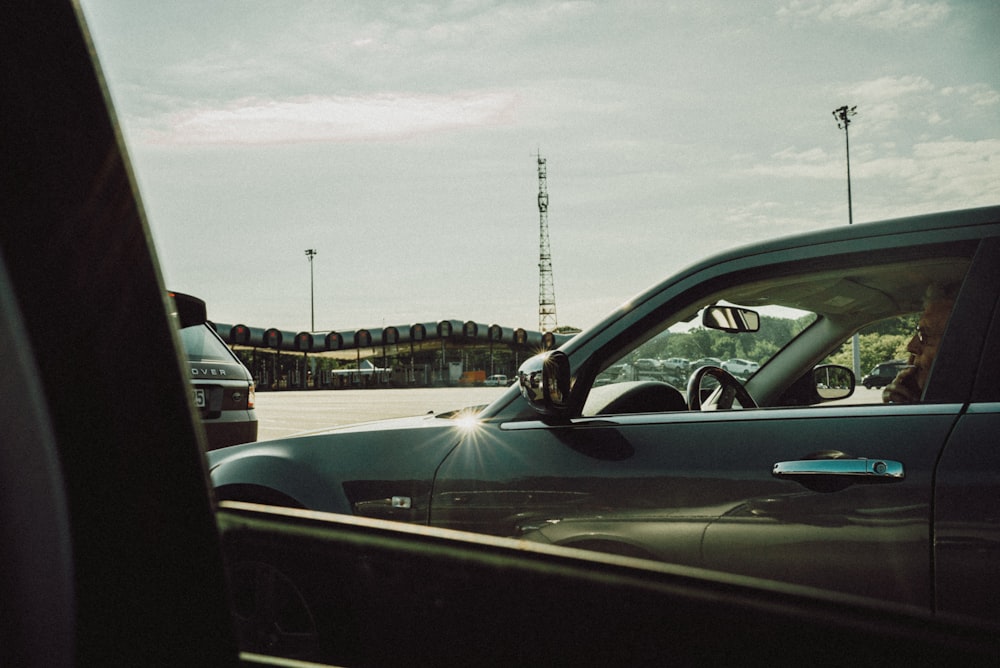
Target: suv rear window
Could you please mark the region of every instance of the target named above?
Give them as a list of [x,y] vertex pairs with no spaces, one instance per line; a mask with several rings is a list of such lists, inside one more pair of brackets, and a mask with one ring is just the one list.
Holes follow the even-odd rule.
[[181,342],[188,361],[201,362],[212,361],[231,364],[236,360],[234,355],[220,338],[205,323],[180,329]]

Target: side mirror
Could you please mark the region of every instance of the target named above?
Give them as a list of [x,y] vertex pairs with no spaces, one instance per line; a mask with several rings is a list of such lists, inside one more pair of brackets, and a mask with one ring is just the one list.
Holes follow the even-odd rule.
[[534,356],[523,363],[518,371],[517,381],[522,395],[533,409],[542,416],[557,417],[565,415],[569,411],[570,366],[568,357],[562,351],[554,350]]
[[702,323],[705,327],[731,333],[755,332],[759,330],[760,324],[760,318],[758,313],[749,309],[733,306],[716,306],[705,307],[702,318]]
[[856,379],[852,370],[846,367],[837,365],[821,365],[813,368],[813,379],[820,401],[831,401],[846,398],[852,395],[856,386]]

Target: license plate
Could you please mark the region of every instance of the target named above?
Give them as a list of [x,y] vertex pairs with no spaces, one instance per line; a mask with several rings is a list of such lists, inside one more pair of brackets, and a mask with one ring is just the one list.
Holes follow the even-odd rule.
[[193,389],[193,396],[196,407],[201,408],[205,408],[207,404],[206,401],[206,393],[204,389]]

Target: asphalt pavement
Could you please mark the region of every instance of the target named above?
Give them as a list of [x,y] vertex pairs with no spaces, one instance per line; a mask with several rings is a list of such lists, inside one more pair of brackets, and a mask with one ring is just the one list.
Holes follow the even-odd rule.
[[485,405],[500,397],[509,388],[503,387],[449,387],[444,388],[289,391],[261,392],[256,393],[256,411],[258,419],[258,440],[268,440],[324,428],[390,418],[445,412],[469,406]]
[[[435,388],[369,390],[331,390],[258,392],[256,396],[256,410],[258,418],[258,440],[269,440],[323,428],[383,419],[444,412],[469,406],[489,404],[509,389],[502,387],[449,387]],[[858,388],[853,396],[838,403],[860,404],[881,402],[881,390]]]

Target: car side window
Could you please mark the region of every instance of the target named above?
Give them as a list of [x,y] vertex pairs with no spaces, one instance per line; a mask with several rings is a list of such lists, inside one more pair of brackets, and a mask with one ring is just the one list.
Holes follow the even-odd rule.
[[[907,347],[915,333],[920,313],[914,313],[883,319],[862,328],[858,333],[859,374],[857,374],[855,395],[844,403],[882,403],[882,393],[910,363]],[[854,369],[854,336],[846,339],[839,348],[825,359],[824,363],[840,365]]]
[[[597,375],[583,411],[584,416],[624,413],[655,412],[686,410],[690,405],[688,385],[694,373],[703,367],[718,367],[742,384],[752,377],[766,362],[817,318],[814,313],[793,309],[761,308],[759,329],[755,331],[727,332],[700,324],[703,311],[699,310],[698,317],[675,323],[616,358]],[[713,377],[706,377],[700,386],[706,392],[719,385]]]

